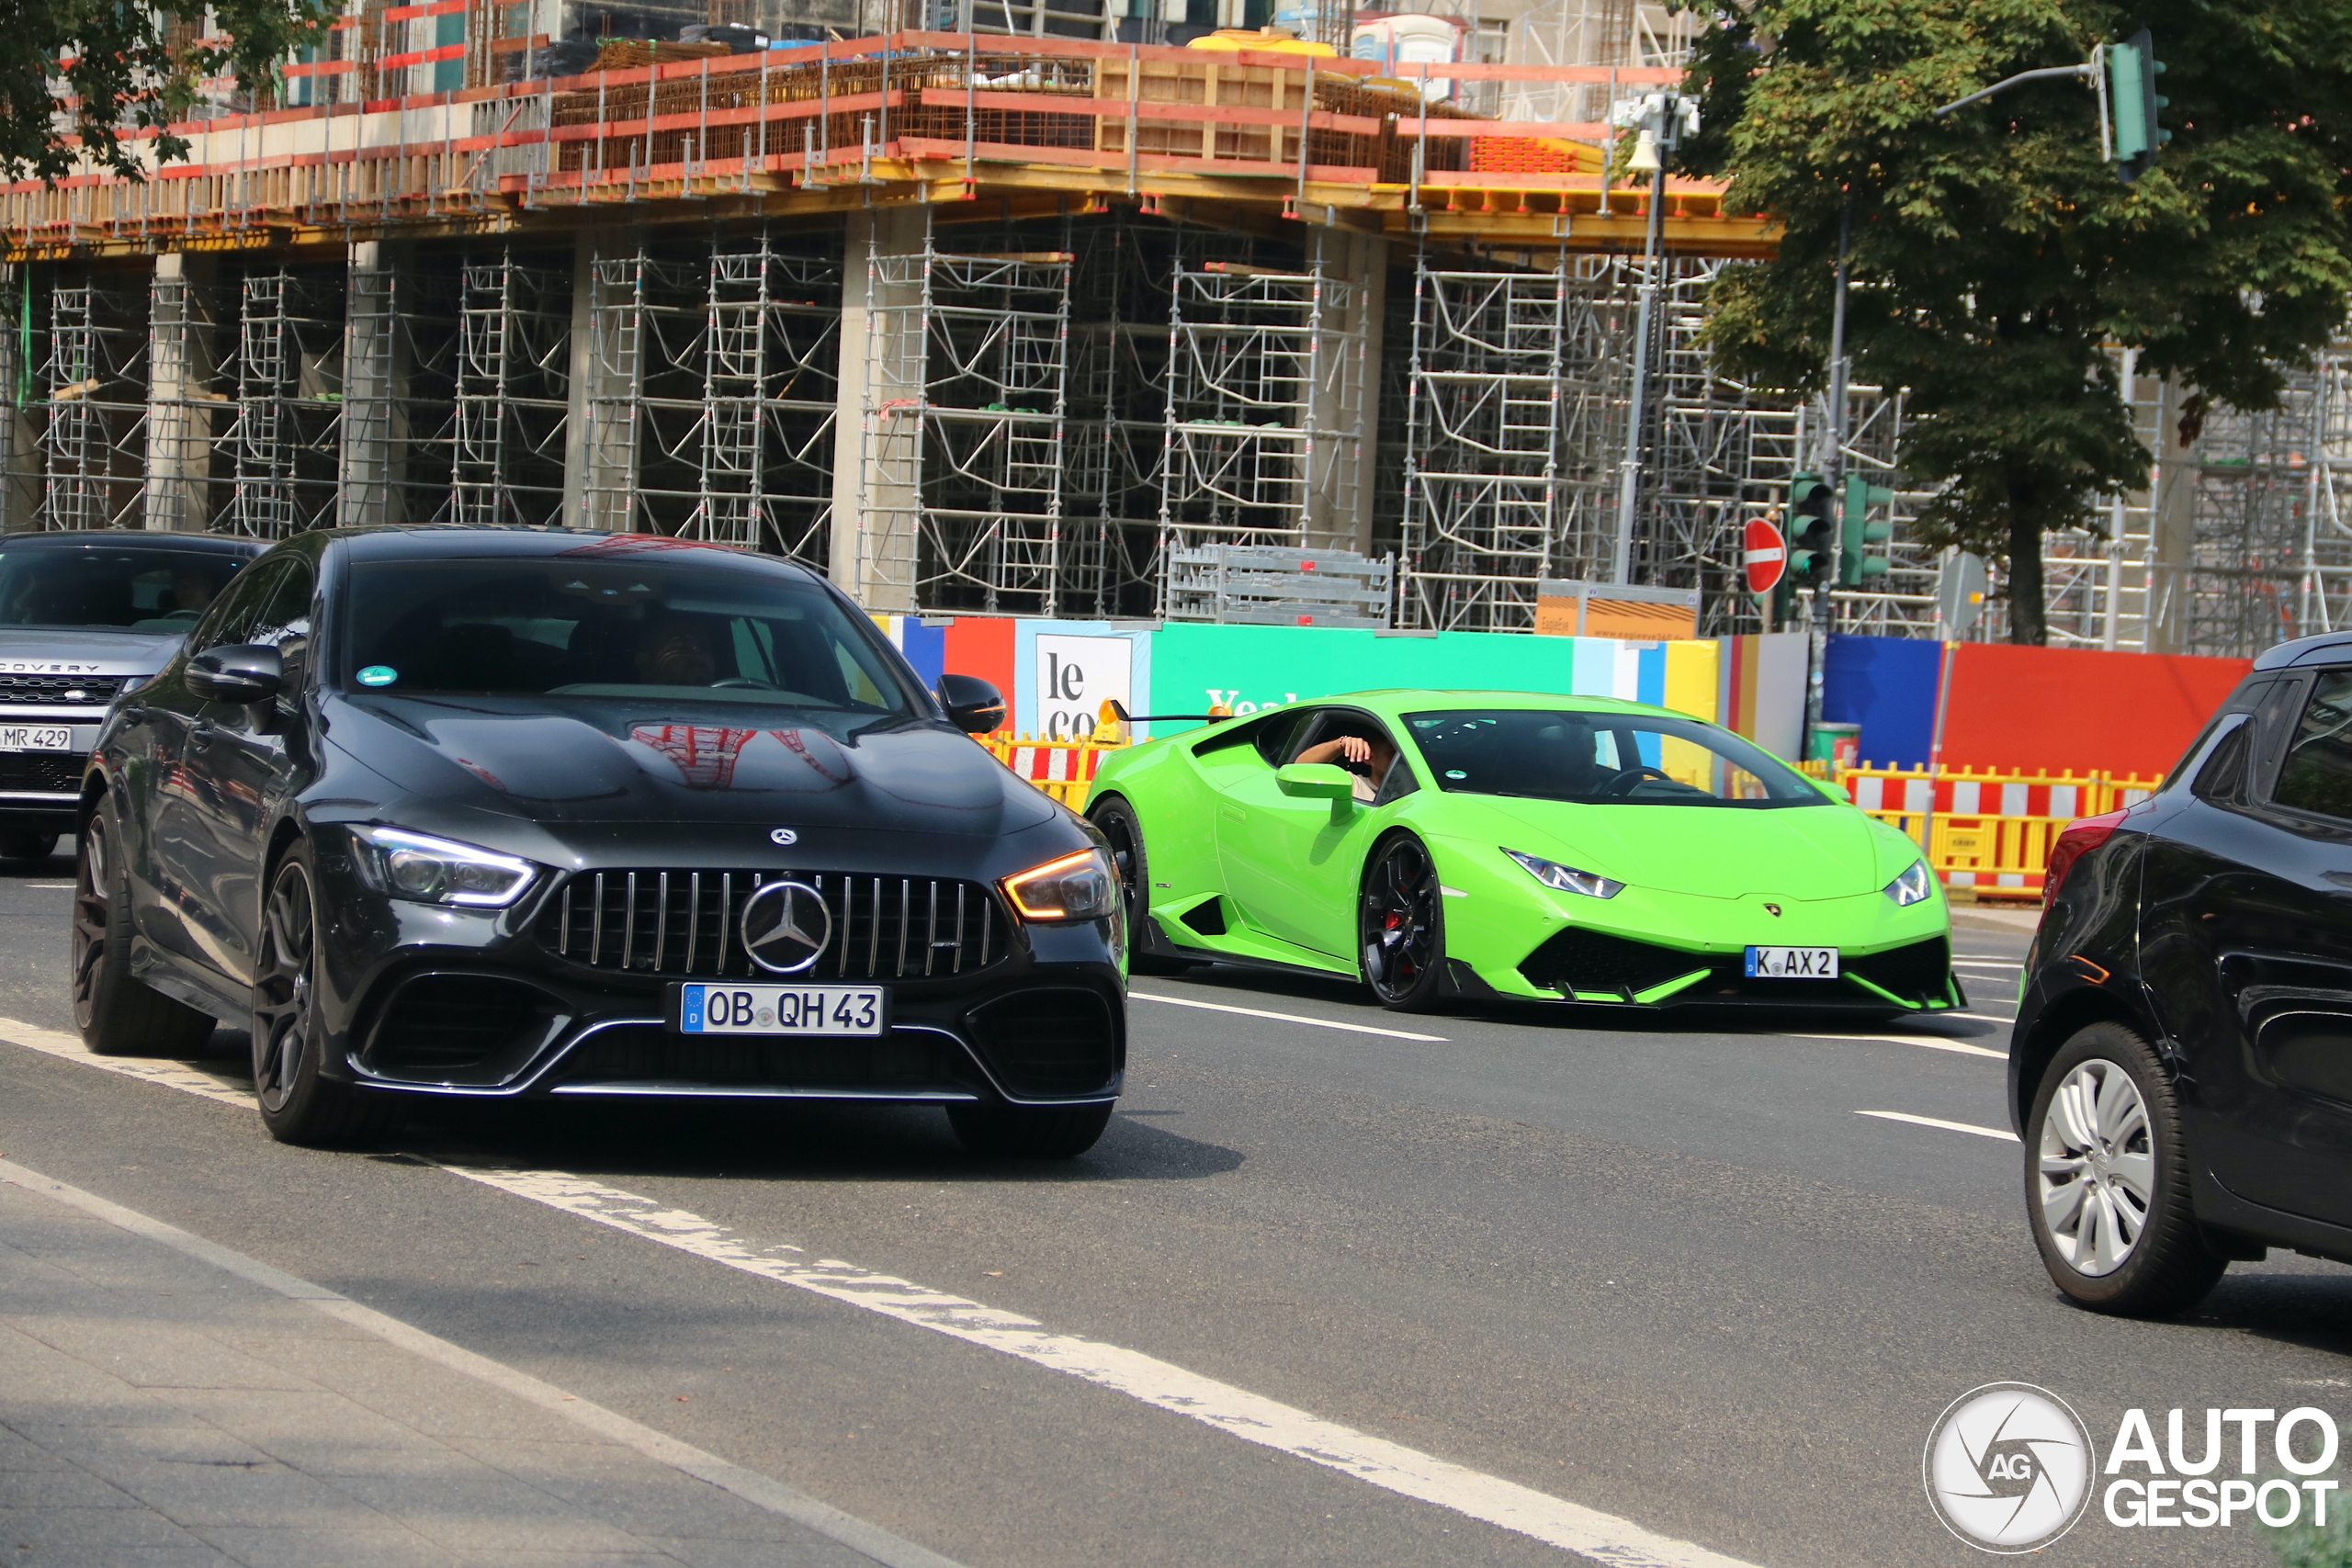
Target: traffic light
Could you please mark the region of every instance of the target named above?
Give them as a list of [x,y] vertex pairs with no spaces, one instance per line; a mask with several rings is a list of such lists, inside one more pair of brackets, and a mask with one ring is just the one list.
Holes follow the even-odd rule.
[[1838,566],[1838,585],[1855,588],[1890,570],[1886,556],[1869,553],[1871,546],[1883,546],[1892,534],[1891,521],[1868,521],[1870,509],[1890,505],[1895,498],[1893,490],[1869,484],[1859,475],[1847,475],[1844,481],[1844,503],[1840,525],[1841,554]]
[[1826,587],[1831,575],[1835,541],[1831,491],[1820,475],[1802,470],[1792,477],[1786,531],[1788,545],[1788,570],[1782,582],[1790,589]]
[[2109,158],[2118,164],[2118,178],[2127,186],[2153,168],[2158,150],[2173,134],[2159,126],[2159,112],[2169,101],[2155,91],[2155,78],[2165,71],[2164,63],[2154,58],[2152,32],[2144,27],[2126,42],[2106,46]]

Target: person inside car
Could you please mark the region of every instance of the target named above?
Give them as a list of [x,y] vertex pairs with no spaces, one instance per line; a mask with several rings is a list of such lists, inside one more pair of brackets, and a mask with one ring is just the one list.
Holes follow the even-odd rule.
[[631,658],[639,682],[659,685],[707,686],[718,678],[717,661],[707,629],[699,621],[673,615],[650,618],[639,636]]
[[1291,761],[1297,763],[1332,763],[1351,773],[1353,797],[1362,805],[1374,802],[1397,754],[1386,737],[1349,734],[1302,748]]

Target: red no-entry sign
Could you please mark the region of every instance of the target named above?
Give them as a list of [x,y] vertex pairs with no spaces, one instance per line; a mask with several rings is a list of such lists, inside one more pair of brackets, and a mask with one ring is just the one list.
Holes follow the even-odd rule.
[[1770,592],[1781,580],[1787,566],[1786,544],[1781,530],[1771,522],[1763,518],[1754,518],[1746,523],[1743,561],[1750,592],[1758,595]]

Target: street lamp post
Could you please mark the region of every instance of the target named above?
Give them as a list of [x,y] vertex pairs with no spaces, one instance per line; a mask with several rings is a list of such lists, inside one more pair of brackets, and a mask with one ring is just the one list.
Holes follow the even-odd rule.
[[1660,279],[1665,164],[1661,152],[1675,150],[1685,134],[1695,135],[1700,128],[1696,99],[1670,92],[1652,94],[1619,106],[1612,118],[1620,128],[1638,128],[1637,142],[1628,163],[1628,171],[1651,175],[1644,279],[1639,288],[1636,334],[1610,581],[1619,584],[1631,583],[1632,550],[1651,355],[1651,340]]

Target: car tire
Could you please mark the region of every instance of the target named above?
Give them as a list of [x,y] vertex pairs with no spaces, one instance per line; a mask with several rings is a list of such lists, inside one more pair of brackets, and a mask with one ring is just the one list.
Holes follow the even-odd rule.
[[2026,1126],[2024,1174],[2030,1224],[2046,1269],[2061,1291],[2082,1306],[2118,1315],[2157,1317],[2176,1314],[2204,1297],[2228,1265],[2205,1247],[2194,1213],[2183,1122],[2174,1081],[2142,1036],[2120,1023],[2103,1021],[2085,1028],[2067,1040],[2044,1069]]
[[1383,1007],[1400,1011],[1423,1011],[1436,1006],[1445,994],[1445,954],[1442,886],[1429,850],[1417,837],[1400,832],[1380,842],[1368,861],[1359,902],[1359,959],[1363,977]]
[[1130,974],[1151,976],[1177,975],[1203,966],[1196,963],[1148,953],[1142,948],[1148,927],[1148,864],[1139,819],[1131,804],[1114,795],[1097,806],[1089,818],[1103,833],[1118,873],[1125,908]]
[[967,1151],[976,1156],[999,1158],[1056,1159],[1075,1157],[1092,1147],[1106,1128],[1114,1108],[1110,1104],[1041,1107],[961,1103],[947,1107],[951,1126]]
[[251,1031],[255,1097],[266,1131],[279,1142],[322,1148],[362,1147],[382,1136],[396,1118],[398,1106],[390,1095],[326,1077],[320,1071],[322,1050],[315,978],[320,927],[315,862],[308,840],[297,840],[273,865],[267,882],[257,952]]
[[110,796],[98,803],[78,845],[70,948],[70,987],[74,1021],[87,1048],[98,1055],[188,1057],[199,1054],[216,1028],[216,1020],[151,987],[129,971],[132,934],[127,855],[116,852],[123,839]]
[[54,853],[60,835],[52,833],[28,832],[0,833],[0,862],[14,863],[30,863],[45,862]]

